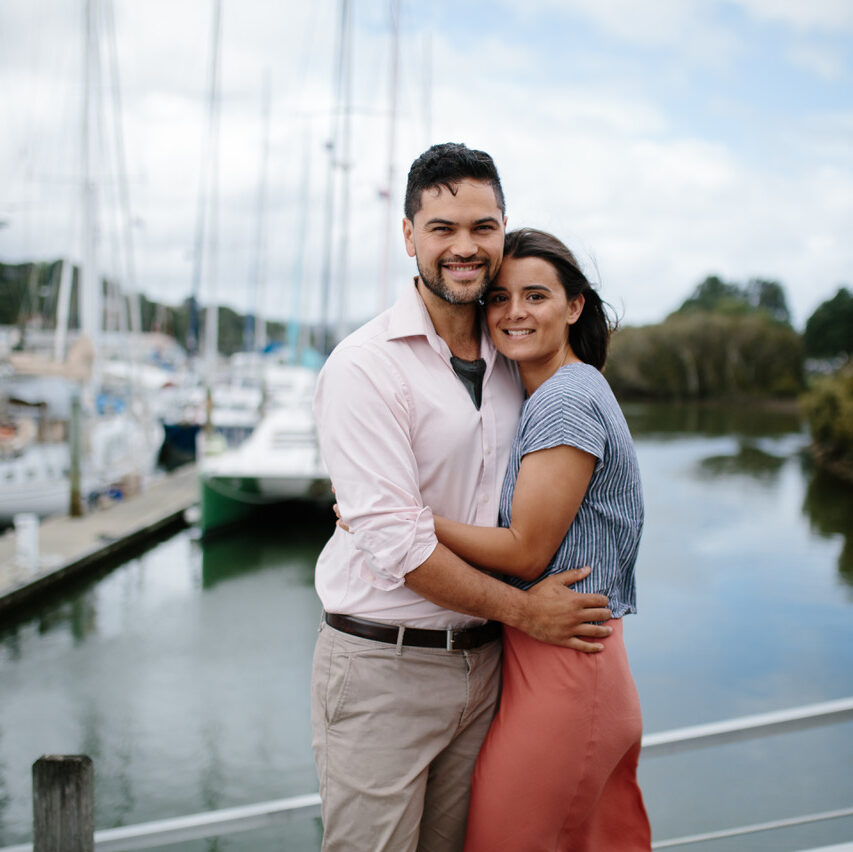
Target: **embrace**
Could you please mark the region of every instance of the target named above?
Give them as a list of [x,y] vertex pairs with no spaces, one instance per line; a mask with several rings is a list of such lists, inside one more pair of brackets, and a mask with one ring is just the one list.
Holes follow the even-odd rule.
[[394,306],[350,335],[334,349],[319,377],[314,406],[321,448],[335,490],[341,522],[318,560],[315,584],[324,609],[312,675],[312,726],[327,852],[632,852],[651,849],[650,830],[636,775],[642,728],[640,705],[622,639],[622,616],[635,611],[634,569],[643,521],[643,500],[633,442],[620,409],[602,373],[612,326],[604,306],[567,247],[552,235],[528,228],[507,232],[503,190],[491,156],[450,142],[434,146],[415,160],[408,175],[402,235],[419,273]]

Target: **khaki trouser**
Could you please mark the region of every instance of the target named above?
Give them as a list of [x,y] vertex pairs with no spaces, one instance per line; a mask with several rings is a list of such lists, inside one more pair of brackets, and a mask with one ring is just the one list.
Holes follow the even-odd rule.
[[500,642],[496,640],[470,652],[391,645],[342,633],[323,623],[315,650],[312,680],[312,715],[313,745],[319,780],[324,827],[323,852],[454,852],[463,848],[472,770],[494,713],[499,689]]

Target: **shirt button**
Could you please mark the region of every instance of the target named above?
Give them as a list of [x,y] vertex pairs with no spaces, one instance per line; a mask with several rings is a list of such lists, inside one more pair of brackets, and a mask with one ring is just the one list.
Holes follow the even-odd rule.
[[484,495],[481,502],[486,503],[490,500],[489,499],[488,495]]

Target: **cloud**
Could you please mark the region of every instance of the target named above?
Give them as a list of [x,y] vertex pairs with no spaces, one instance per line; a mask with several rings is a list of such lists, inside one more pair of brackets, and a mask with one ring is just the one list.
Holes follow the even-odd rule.
[[835,82],[840,81],[844,72],[844,62],[841,56],[829,46],[825,44],[798,43],[789,50],[788,55],[792,63],[814,74],[828,82]]
[[[770,119],[763,90],[741,76],[753,70],[738,64],[746,39],[741,16],[724,15],[725,5],[709,0],[691,3],[535,0],[521,9],[515,3],[458,39],[458,8],[444,2],[432,7],[431,63],[424,64],[423,16],[409,18],[402,42],[391,243],[394,288],[401,288],[415,269],[403,250],[399,229],[406,169],[431,141],[460,140],[492,152],[504,178],[511,225],[534,224],[558,232],[600,273],[605,298],[624,308],[626,322],[653,322],[675,307],[711,271],[740,282],[755,274],[782,280],[799,323],[849,274],[853,158],[849,147],[853,110],[848,100],[828,101],[822,81],[844,80],[840,52],[817,53],[812,30],[845,20],[843,7],[817,2],[801,15],[791,6],[740,0],[761,35],[772,18],[797,30],[787,44],[796,62],[813,70],[797,79],[806,96],[782,101]],[[275,6],[257,0],[224,5],[218,297],[243,310],[248,303],[257,234],[257,193],[262,140],[261,81],[267,68],[272,82],[272,121],[267,192],[267,311],[279,318],[289,313],[291,285],[298,272],[313,316],[319,313],[320,273],[328,228],[325,220],[336,3]],[[127,153],[140,278],[151,297],[176,303],[189,295],[200,171],[206,140],[206,97],[211,3],[116,0],[116,30],[121,68]],[[68,255],[78,198],[79,20],[70,14],[49,15],[55,0],[0,3],[0,107],[18,119],[0,138],[0,216],[12,222],[0,232],[0,255],[4,260]],[[388,34],[379,11],[355,6],[349,261],[334,270],[334,281],[348,280],[347,312],[354,320],[375,312],[387,211],[378,194],[388,178]],[[339,207],[329,240],[338,247],[344,238]],[[774,54],[768,76],[790,71],[783,55]],[[113,238],[104,216],[102,239],[104,257]]]
[[760,21],[771,21],[783,23],[801,31],[839,32],[853,32],[853,6],[846,0],[810,0],[806,2],[799,0],[734,0],[732,1],[750,15]]

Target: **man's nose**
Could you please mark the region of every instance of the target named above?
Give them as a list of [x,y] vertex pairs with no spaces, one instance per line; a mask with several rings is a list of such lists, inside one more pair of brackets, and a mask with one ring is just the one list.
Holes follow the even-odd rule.
[[461,229],[456,232],[452,247],[453,253],[460,257],[471,257],[477,254],[478,248],[470,232],[464,229]]

